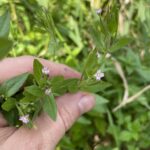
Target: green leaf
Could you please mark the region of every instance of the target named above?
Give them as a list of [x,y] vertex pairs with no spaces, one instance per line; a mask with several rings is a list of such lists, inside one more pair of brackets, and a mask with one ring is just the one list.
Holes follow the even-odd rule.
[[99,67],[98,63],[97,54],[96,56],[97,50],[95,49],[91,51],[87,58],[85,63],[84,72],[83,72],[85,76],[85,73],[89,76],[94,73],[97,69],[98,65]]
[[108,83],[103,81],[99,81],[101,82],[97,82],[93,84],[83,83],[80,87],[81,90],[84,91],[95,93],[102,91],[111,86],[112,85]]
[[68,92],[73,93],[77,92],[79,89],[78,85],[79,79],[67,79],[68,84],[69,82],[68,88]]
[[56,93],[61,95],[67,92],[67,86],[65,82],[65,80],[63,76],[56,76],[51,79],[51,84],[53,93]]
[[131,38],[123,37],[124,38],[120,38],[116,43],[114,43],[110,49],[110,52],[114,52],[122,48],[128,44],[130,41],[131,43]]
[[116,35],[117,34],[118,24],[118,13],[119,15],[118,11],[119,9],[115,4],[111,9],[109,13],[108,11],[106,18],[105,16],[105,20],[107,21],[107,27],[109,32],[109,34],[110,32],[112,37]]
[[[103,33],[99,33],[96,28],[97,27],[94,27],[89,30],[91,30],[90,33],[94,43],[95,44],[97,49],[104,51],[105,46],[104,41],[104,37]],[[93,24],[93,26],[94,26],[94,25]]]
[[49,52],[53,52],[55,55],[55,52],[59,46],[58,45],[58,44],[55,31],[55,25],[53,19],[51,15],[51,11],[48,9],[43,7],[39,7],[37,12],[36,13],[36,19],[39,27],[41,30],[41,28],[45,30],[43,31],[46,31],[50,36],[50,42],[49,49],[48,47]]
[[57,107],[55,99],[52,93],[50,96],[45,96],[43,100],[45,101],[43,106],[43,110],[50,116],[51,120],[52,118],[55,122],[57,115]]
[[18,110],[17,109],[13,109],[11,110],[7,112],[8,111],[3,111],[3,115],[6,120],[7,120],[8,124],[14,126],[12,125],[16,126],[14,125],[19,125],[20,123],[19,124]]
[[47,8],[49,3],[49,0],[44,0],[40,1],[42,0],[37,0],[37,1],[39,5],[44,7]]
[[118,136],[120,132],[120,128],[118,128],[115,124],[113,119],[114,119],[112,116],[112,115],[108,109],[107,112],[109,125],[108,132],[112,134],[115,140],[117,146],[119,147],[120,143],[119,136]]
[[68,79],[64,79],[64,77],[60,76],[56,76],[58,77],[53,77],[51,80],[51,84],[53,93],[56,93],[62,95],[67,92],[69,92],[73,93],[78,91],[78,85],[79,79],[75,78]]
[[13,42],[10,40],[9,39],[0,37],[0,59],[4,58],[8,53],[11,49],[13,45]]
[[0,94],[6,96],[6,97],[10,97],[19,91],[20,89],[23,85],[27,79],[29,75],[29,73],[25,73],[21,75],[20,75],[9,80],[8,80],[1,85],[0,88]]
[[36,103],[34,103],[35,110],[32,117],[32,121],[36,119],[36,118],[40,113],[42,109],[44,103],[43,99],[39,99],[41,100],[36,101]]
[[97,94],[94,94],[96,99],[96,103],[97,105],[101,105],[109,102],[108,101],[108,100],[101,96]]
[[132,135],[133,137],[133,133],[130,131],[125,130],[120,133],[120,139],[123,141],[127,141],[125,142],[132,140],[133,139]]
[[1,16],[0,17],[0,37],[8,37],[10,28],[10,15],[9,11],[7,11]]
[[9,111],[15,107],[16,100],[13,98],[9,98],[1,105],[3,106],[1,106],[3,110],[8,111]]
[[64,77],[62,76],[55,76],[51,79],[51,83],[52,85],[59,84],[64,81]]
[[96,100],[96,104],[92,111],[88,114],[92,114],[90,115],[94,116],[92,115],[97,116],[99,117],[100,114],[106,112],[107,110],[106,105],[108,102],[108,100],[101,96],[97,94],[94,94]]
[[38,61],[40,60],[35,59],[34,62],[33,66],[34,76],[38,84],[40,85],[41,81],[40,83],[42,76],[42,71],[43,65]]
[[136,68],[137,73],[142,77],[145,81],[150,82],[150,71],[148,67],[140,67]]
[[81,116],[77,121],[77,123],[79,123],[83,125],[90,125],[91,124],[91,120],[90,120],[83,116]]
[[104,118],[99,117],[99,118],[94,119],[94,123],[96,127],[96,128],[99,132],[101,134],[104,136],[106,132],[107,127],[106,129],[107,125],[107,123]]
[[27,92],[24,92],[25,98],[24,96],[21,100],[20,98],[20,103],[29,103],[33,102],[37,100],[37,97],[36,97],[31,94]]
[[54,54],[56,50],[60,49],[59,48],[59,46],[58,42],[54,41],[54,39],[51,39],[49,43],[48,52],[49,50],[49,52]]
[[29,86],[25,88],[25,91],[36,97],[42,97],[44,94],[43,90],[39,87],[35,85],[31,85],[33,86]]

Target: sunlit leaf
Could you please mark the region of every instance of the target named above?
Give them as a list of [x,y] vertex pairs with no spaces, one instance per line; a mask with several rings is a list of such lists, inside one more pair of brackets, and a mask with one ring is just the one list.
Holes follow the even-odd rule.
[[6,97],[10,97],[20,90],[21,87],[23,86],[29,75],[29,73],[25,73],[23,74],[8,80],[1,85],[0,88],[0,93],[1,95],[5,95]]
[[57,114],[57,107],[55,99],[53,95],[51,93],[50,96],[46,96],[42,99],[45,101],[43,106],[43,110],[49,115],[51,119],[56,120]]
[[9,33],[10,25],[10,15],[9,11],[7,11],[1,16],[0,17],[0,37],[8,37]]

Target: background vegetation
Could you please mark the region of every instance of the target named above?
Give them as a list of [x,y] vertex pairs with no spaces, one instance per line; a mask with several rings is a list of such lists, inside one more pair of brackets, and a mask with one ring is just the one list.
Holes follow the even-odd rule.
[[[57,150],[111,150],[150,150],[150,92],[148,91],[150,88],[150,10],[150,0],[118,0],[115,7],[119,8],[119,12],[117,12],[119,18],[118,37],[128,37],[127,43],[129,43],[127,46],[116,51],[111,51],[112,58],[107,58],[105,61],[105,84],[102,84],[101,88],[98,93],[99,95],[96,106],[92,111],[80,118],[77,122],[65,136],[57,147]],[[79,71],[81,71],[84,60],[92,49],[97,45],[102,55],[107,55],[99,45],[100,36],[96,31],[96,23],[97,17],[93,10],[100,8],[103,10],[101,15],[104,20],[105,18],[105,12],[107,12],[111,1],[103,0],[31,0],[0,0],[0,11],[1,15],[8,9],[10,13],[6,13],[4,18],[1,17],[0,28],[0,37],[8,36],[4,31],[9,30],[7,24],[3,25],[4,21],[6,24],[10,14],[11,20],[11,24],[9,37],[13,40],[13,50],[8,54],[12,57],[23,55],[32,55],[64,63],[74,68]],[[48,32],[43,31],[36,19],[39,8],[38,6],[48,7],[51,14],[54,20],[55,26],[55,33],[56,39],[52,39],[54,36]],[[107,21],[108,25],[114,24],[111,19]],[[114,108],[119,105],[121,108],[114,112]],[[52,41],[55,40],[59,43],[57,47]],[[106,53],[110,53],[109,48]],[[107,39],[104,43],[107,45]],[[56,50],[54,55],[55,48]]]

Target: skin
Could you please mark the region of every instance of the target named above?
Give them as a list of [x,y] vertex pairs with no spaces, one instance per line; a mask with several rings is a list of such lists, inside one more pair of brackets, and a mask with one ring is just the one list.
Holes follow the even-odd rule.
[[[35,123],[37,127],[36,129],[29,129],[23,126],[18,129],[14,127],[10,127],[0,113],[0,150],[54,150],[57,144],[62,137],[65,133],[82,114],[90,110],[94,107],[95,103],[95,99],[91,94],[83,92],[79,92],[74,94],[70,94],[68,93],[56,99],[58,108],[57,120],[54,122],[46,115],[48,114],[43,113],[36,119]],[[30,56],[22,56],[24,57],[10,58],[5,59],[2,61],[0,61],[0,83],[17,75],[27,72],[32,72],[33,68],[32,68],[34,57]],[[50,77],[58,75],[62,75],[66,78],[80,78],[80,74],[72,69],[62,64],[57,64],[53,62],[42,59],[39,59],[42,64],[50,69]]]

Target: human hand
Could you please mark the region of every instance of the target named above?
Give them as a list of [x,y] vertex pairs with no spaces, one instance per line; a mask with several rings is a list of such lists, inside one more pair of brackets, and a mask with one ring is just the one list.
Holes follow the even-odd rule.
[[[29,129],[23,126],[19,128],[11,127],[9,126],[1,114],[0,115],[0,150],[53,150],[59,141],[65,133],[80,116],[84,113],[88,111],[94,106],[95,102],[94,97],[87,93],[83,92],[79,92],[75,94],[70,94],[68,93],[60,97],[56,98],[58,108],[58,112],[57,119],[55,122],[50,119],[48,115],[43,112],[35,121],[37,129]],[[32,72],[32,69],[34,57],[28,56],[22,56],[24,57],[11,58],[7,58],[0,62],[0,83],[1,83],[8,79],[23,73],[28,72]],[[39,59],[42,64],[50,69],[50,76],[62,75],[66,78],[79,78],[81,74],[62,64],[57,64],[43,59]]]

